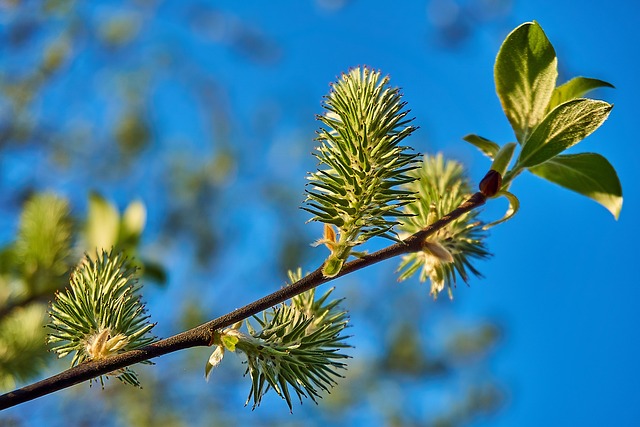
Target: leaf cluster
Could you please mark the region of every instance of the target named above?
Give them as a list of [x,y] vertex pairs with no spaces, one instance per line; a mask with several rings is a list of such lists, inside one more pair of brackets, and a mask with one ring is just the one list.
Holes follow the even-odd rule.
[[12,387],[16,382],[26,380],[34,376],[45,366],[46,352],[43,343],[45,338],[44,325],[46,308],[44,301],[54,290],[62,287],[65,282],[65,276],[71,267],[74,226],[67,200],[51,193],[39,193],[28,199],[20,216],[16,240],[8,245],[0,249],[0,387]]
[[166,274],[162,266],[147,259],[140,257],[137,250],[143,230],[146,224],[146,206],[139,200],[135,200],[129,203],[121,214],[115,205],[96,192],[89,195],[88,213],[82,236],[83,242],[86,252],[92,255],[101,251],[112,251],[121,252],[130,257],[131,262],[135,262],[135,266],[141,269],[142,276],[153,280],[158,283],[164,283],[166,279]]
[[45,365],[45,354],[43,344],[45,337],[43,325],[45,318],[41,304],[32,304],[26,307],[18,307],[0,320],[0,389],[11,389],[18,383],[29,379],[40,371]]
[[[606,102],[582,97],[595,89],[614,86],[601,80],[582,77],[576,77],[561,85],[555,86],[558,74],[556,53],[539,24],[534,21],[521,25],[509,34],[502,45],[496,59],[494,71],[496,90],[504,111],[512,127],[521,150],[512,168],[505,175],[502,188],[506,191],[514,178],[524,170],[528,170],[536,175],[590,198],[602,205],[618,218],[622,205],[622,189],[615,170],[603,156],[595,153],[561,154],[578,143],[595,131],[608,117],[614,106]],[[464,139],[478,147],[485,154],[494,159],[501,149],[498,144],[476,135],[467,135]],[[512,197],[509,203],[515,208]]]
[[36,195],[27,201],[21,214],[17,239],[13,249],[18,273],[23,279],[26,286],[26,292],[30,294],[40,294],[60,287],[69,268],[72,251],[72,242],[73,224],[68,203],[65,199],[51,193],[36,194]]

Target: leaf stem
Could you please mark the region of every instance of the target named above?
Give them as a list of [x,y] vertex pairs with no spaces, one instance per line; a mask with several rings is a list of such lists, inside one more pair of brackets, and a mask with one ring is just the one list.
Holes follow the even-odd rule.
[[506,191],[508,191],[512,181],[520,174],[526,169],[520,167],[519,168],[517,164],[515,166],[504,175],[501,188]]
[[0,411],[91,379],[162,355],[197,346],[209,346],[213,344],[216,331],[234,324],[292,298],[306,291],[337,278],[390,258],[407,253],[421,251],[424,239],[464,214],[486,203],[486,198],[482,193],[478,192],[448,214],[402,241],[391,245],[378,251],[346,263],[336,276],[329,278],[322,275],[322,266],[293,284],[222,316],[194,328],[138,349],[115,355],[105,359],[86,362],[43,380],[7,393],[0,396]]

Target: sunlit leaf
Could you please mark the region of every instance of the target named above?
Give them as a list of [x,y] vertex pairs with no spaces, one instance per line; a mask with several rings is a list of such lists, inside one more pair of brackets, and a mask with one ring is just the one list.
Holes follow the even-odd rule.
[[496,89],[504,111],[513,128],[518,141],[522,144],[535,126],[542,120],[556,84],[557,74],[557,61],[555,51],[539,24],[533,22],[523,24],[510,33],[503,43],[497,56],[494,71]]
[[100,195],[96,193],[92,193],[89,198],[89,204],[85,234],[87,249],[87,253],[96,253],[104,250],[108,250],[116,244],[118,238],[120,219],[119,214],[115,206],[110,203]]
[[596,79],[581,77],[576,77],[559,86],[554,89],[550,102],[546,111],[550,111],[559,105],[570,100],[582,97],[592,90],[603,87],[614,88],[614,86],[607,82]]
[[239,340],[240,339],[236,336],[232,335],[226,335],[226,334],[221,336],[221,341],[224,347],[230,351],[235,351],[235,347]]
[[500,191],[494,196],[497,197],[504,196],[509,201],[509,206],[504,216],[500,219],[484,226],[483,229],[486,230],[503,223],[511,219],[518,211],[520,206],[519,199],[513,194],[509,192],[505,191]]
[[122,216],[122,221],[120,225],[120,237],[123,241],[136,240],[141,234],[144,228],[146,221],[146,207],[141,201],[137,200],[130,203],[125,210]]
[[464,135],[463,139],[478,148],[482,153],[488,157],[493,160],[496,155],[500,149],[500,146],[496,143],[480,136],[473,134],[469,134],[465,136]]
[[623,201],[621,184],[614,168],[603,156],[593,153],[583,153],[572,155],[560,155],[539,166],[530,169],[532,173],[566,188],[584,195],[592,199],[607,208],[617,220],[620,213]]
[[[45,331],[43,325],[45,317],[43,307],[37,303],[24,307],[20,307],[0,318],[0,389],[7,390],[12,389],[18,384],[35,377],[45,367],[47,358],[45,349],[42,343],[45,338]],[[0,285],[4,284],[0,280]]]
[[51,193],[38,193],[28,200],[24,207],[20,220],[14,255],[20,269],[24,275],[26,284],[30,292],[37,293],[57,288],[64,283],[63,276],[69,267],[72,239],[72,224],[67,200]]
[[541,164],[581,141],[597,129],[607,118],[613,106],[603,101],[584,99],[576,99],[562,104],[551,111],[529,137],[523,147],[518,162],[518,167],[531,167]]

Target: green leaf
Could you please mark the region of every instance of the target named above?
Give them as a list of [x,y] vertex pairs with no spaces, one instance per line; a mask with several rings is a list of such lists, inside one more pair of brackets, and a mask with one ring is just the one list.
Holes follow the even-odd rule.
[[139,200],[135,200],[128,205],[123,214],[120,226],[120,240],[125,241],[133,240],[134,241],[141,235],[146,223],[146,208],[143,202]]
[[487,230],[497,225],[505,222],[511,219],[519,210],[520,205],[519,200],[515,195],[507,191],[500,191],[494,196],[497,197],[503,196],[509,201],[509,206],[504,216],[500,219],[484,226],[482,230]]
[[153,281],[160,285],[166,285],[167,281],[167,273],[164,268],[162,264],[148,259],[141,259],[143,279]]
[[[322,270],[323,275],[328,278],[334,277],[338,275],[345,261],[345,258],[339,257],[332,253],[327,259],[324,264]],[[346,253],[345,257],[349,255],[349,251],[342,251]]]
[[511,161],[517,144],[513,142],[504,145],[498,152],[494,157],[494,160],[492,164],[491,169],[498,172],[502,177],[506,172]]
[[601,155],[593,153],[583,153],[579,154],[558,156],[537,167],[530,169],[532,173],[566,188],[586,196],[592,199],[605,207],[618,219],[623,202],[621,185],[615,170],[611,164]]
[[469,134],[465,136],[464,135],[463,139],[478,148],[482,153],[488,157],[493,160],[501,147],[496,143],[480,136],[473,134]]
[[64,283],[64,276],[69,267],[71,253],[73,226],[70,216],[68,201],[52,193],[38,193],[28,200],[24,207],[21,215],[14,255],[18,267],[22,272],[29,292],[40,293],[57,288]]
[[[0,366],[0,390],[11,390],[19,384],[38,376],[47,364],[48,356],[42,345],[44,339],[45,331],[42,325],[45,320],[43,305],[36,303],[18,307],[0,317]],[[8,284],[0,279],[0,286]]]
[[516,166],[521,168],[536,166],[556,156],[566,149],[578,143],[597,129],[607,118],[613,106],[603,101],[584,99],[576,99],[562,104],[552,110],[536,128],[525,143],[521,152]]
[[229,350],[230,351],[235,351],[236,344],[238,343],[239,339],[237,336],[223,334],[221,337],[221,341],[225,349]]
[[592,90],[602,87],[614,88],[614,86],[607,82],[596,79],[581,77],[576,77],[561,85],[555,88],[546,111],[550,111],[559,105],[570,100],[582,97]]
[[557,61],[555,51],[539,24],[533,22],[523,24],[511,32],[504,41],[497,56],[494,69],[494,75],[497,93],[505,113],[513,128],[518,141],[522,144],[527,138],[531,131],[543,118],[556,84],[557,74]]
[[120,223],[120,217],[116,208],[99,194],[95,193],[91,193],[89,199],[89,204],[85,234],[87,246],[85,250],[89,253],[94,253],[109,249],[114,246],[117,241]]

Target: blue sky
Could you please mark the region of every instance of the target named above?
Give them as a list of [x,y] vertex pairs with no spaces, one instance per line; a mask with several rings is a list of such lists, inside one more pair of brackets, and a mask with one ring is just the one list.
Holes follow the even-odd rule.
[[[238,194],[242,193],[244,179],[261,174],[261,166],[284,181],[297,179],[302,189],[304,172],[314,165],[310,156],[314,114],[320,113],[321,98],[337,75],[353,66],[368,65],[390,75],[392,84],[402,87],[419,129],[409,142],[418,152],[442,152],[465,163],[476,183],[488,167],[490,162],[460,138],[472,132],[502,143],[515,139],[502,112],[493,85],[493,61],[503,39],[509,31],[525,21],[538,20],[555,47],[559,60],[561,82],[579,74],[613,83],[617,89],[599,91],[593,95],[615,104],[609,120],[596,132],[572,151],[593,151],[605,155],[618,171],[623,186],[624,206],[617,222],[604,208],[587,199],[526,174],[518,178],[511,190],[521,199],[521,212],[511,221],[492,230],[488,245],[495,256],[479,265],[485,278],[472,280],[471,287],[459,286],[452,302],[444,301],[461,319],[497,318],[504,329],[504,339],[491,363],[491,371],[508,389],[508,404],[496,417],[475,424],[498,426],[581,425],[640,425],[640,378],[638,333],[640,289],[635,267],[638,210],[639,176],[636,144],[638,84],[638,5],[631,1],[586,2],[568,1],[538,1],[492,2],[500,7],[494,15],[471,14],[467,18],[469,34],[451,49],[441,46],[431,10],[441,4],[450,20],[479,6],[482,11],[490,1],[389,2],[360,0],[349,2],[334,10],[312,2],[217,2],[217,8],[258,29],[276,46],[276,58],[260,66],[220,44],[212,48],[205,39],[192,38],[188,30],[172,27],[172,5],[162,5],[154,31],[144,35],[149,41],[166,36],[173,44],[189,39],[188,54],[201,69],[214,70],[229,108],[235,115],[237,138],[256,147],[237,174]],[[188,135],[197,141],[207,117],[190,117],[190,100],[181,84],[158,86],[154,101],[160,106],[151,118],[164,134]],[[247,207],[248,223],[262,239],[252,243],[257,254],[269,251],[270,222],[278,219],[274,211],[259,211],[259,207]],[[257,110],[273,120],[269,141],[263,141],[252,124]],[[133,185],[112,196],[124,200],[142,191],[142,198],[154,199],[156,190],[141,190]],[[507,207],[498,199],[484,208],[483,219],[494,220]],[[427,310],[432,301],[417,283],[414,291]],[[75,183],[64,181],[53,185],[70,193]],[[251,279],[252,272],[226,278],[228,282]],[[96,6],[97,14],[110,12],[109,4]],[[357,280],[365,282],[374,273],[360,272]],[[235,302],[241,302],[240,292],[230,287]],[[300,145],[287,145],[292,138],[301,140]],[[158,220],[150,211],[150,228]],[[185,272],[173,271],[176,282]],[[4,174],[5,183],[18,173]],[[177,113],[183,121],[168,120]],[[82,63],[72,71],[82,74]],[[260,261],[252,257],[250,268]]]
[[[294,92],[315,106],[336,73],[364,63],[391,75],[393,84],[400,85],[421,129],[411,142],[418,151],[442,151],[465,162],[477,180],[489,164],[460,138],[471,131],[503,143],[514,139],[494,92],[492,70],[495,55],[506,32],[525,21],[538,20],[558,52],[562,82],[578,74],[612,82],[617,88],[595,94],[615,104],[612,115],[602,128],[577,147],[576,151],[594,151],[605,155],[616,168],[622,181],[625,201],[619,222],[597,204],[529,175],[520,177],[512,188],[521,200],[521,212],[514,220],[493,230],[489,243],[495,257],[481,266],[486,279],[473,281],[471,288],[459,288],[452,303],[464,318],[492,314],[504,323],[507,337],[494,362],[495,373],[510,387],[510,403],[501,414],[486,424],[496,426],[579,425],[634,425],[640,422],[638,343],[637,337],[639,284],[634,268],[638,251],[633,245],[638,237],[638,172],[635,142],[637,116],[637,5],[633,2],[611,2],[517,1],[503,18],[474,28],[469,38],[453,50],[437,48],[424,1],[393,4],[356,1],[334,14],[297,2],[270,4],[268,8],[227,3],[226,8],[258,26],[282,46],[282,61],[270,70],[252,70],[236,63],[229,71],[230,98],[239,112],[249,108],[263,96],[291,97]],[[486,217],[498,216],[501,208],[486,207]]]

